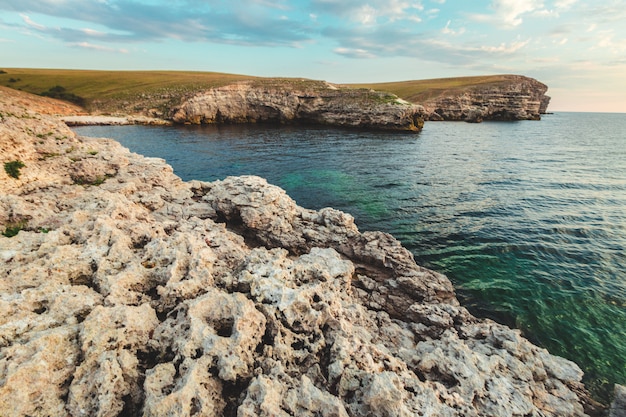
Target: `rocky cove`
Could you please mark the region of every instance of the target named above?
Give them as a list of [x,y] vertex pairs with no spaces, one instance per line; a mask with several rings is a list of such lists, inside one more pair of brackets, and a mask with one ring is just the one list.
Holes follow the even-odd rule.
[[527,342],[517,330],[471,316],[457,301],[448,278],[415,265],[412,255],[391,236],[380,232],[359,232],[351,216],[329,208],[318,211],[302,209],[280,189],[257,177],[233,177],[211,183],[179,180],[164,161],[133,154],[112,140],[76,137],[59,119],[31,110],[35,97],[17,97],[2,89],[0,131],[1,162],[22,161],[17,178],[0,172],[0,227],[6,236],[0,237],[1,274],[0,325],[0,415],[327,415],[550,415],[559,416],[600,415],[603,409],[587,396],[578,366]]
[[323,81],[275,78],[244,80],[213,88],[206,88],[184,93],[144,94],[124,102],[93,100],[89,116],[68,116],[63,119],[69,125],[112,124],[221,124],[254,123],[300,124],[395,131],[421,131],[425,120],[480,122],[484,120],[539,120],[547,110],[550,99],[546,94],[548,86],[531,78],[515,75],[506,75],[484,80],[454,88],[430,88],[407,100],[394,94],[372,89],[338,85]]

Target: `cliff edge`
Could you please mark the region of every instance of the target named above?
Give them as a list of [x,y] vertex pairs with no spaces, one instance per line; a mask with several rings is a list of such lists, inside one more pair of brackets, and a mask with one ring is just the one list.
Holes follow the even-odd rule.
[[426,120],[441,121],[441,120],[452,121],[480,122],[484,120],[539,120],[542,114],[546,114],[550,99],[546,94],[548,87],[544,84],[532,78],[519,75],[493,75],[489,76],[460,77],[372,84],[357,84],[353,86],[364,88],[371,88],[381,91],[388,91],[410,102],[417,103],[424,106],[427,113]]
[[195,124],[272,122],[284,124],[295,123],[399,131],[420,131],[424,125],[424,107],[406,102],[393,95],[372,90],[343,88],[321,81],[286,79],[267,79],[265,80],[251,80],[199,92],[170,111],[171,119],[177,123]]
[[507,82],[478,85],[456,92],[451,91],[426,100],[422,104],[430,112],[429,120],[443,120],[477,122],[485,120],[502,120],[506,121],[519,120],[539,120],[542,114],[546,113],[550,98],[546,94],[548,87],[544,84],[532,78],[520,76],[507,76]]
[[0,88],[0,158],[14,168],[0,172],[0,378],[0,416],[360,416],[364,415],[511,416],[582,416],[594,411],[581,382],[582,372],[573,362],[549,354],[506,326],[474,317],[457,302],[451,282],[444,276],[416,265],[410,252],[387,233],[359,231],[350,215],[329,208],[314,212],[298,206],[282,190],[257,177],[233,177],[211,183],[180,180],[163,160],[133,154],[113,140],[78,137],[56,118],[34,112]]

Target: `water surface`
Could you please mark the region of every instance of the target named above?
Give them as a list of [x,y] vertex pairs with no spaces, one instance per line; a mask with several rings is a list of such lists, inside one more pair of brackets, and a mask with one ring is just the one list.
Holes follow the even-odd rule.
[[626,384],[626,114],[564,113],[544,116],[541,122],[476,123],[430,122],[419,135],[330,129],[264,126],[162,127],[131,126],[75,128],[81,135],[114,138],[137,153],[164,158],[183,179],[216,180],[231,175],[253,174],[267,178],[269,182],[282,187],[302,206],[314,209],[331,206],[353,214],[360,229],[389,231],[413,252],[418,263],[447,274],[455,285],[462,303],[478,316],[488,317],[521,329],[525,336],[556,354],[576,361],[586,373],[585,380],[594,393],[605,400],[614,382]]

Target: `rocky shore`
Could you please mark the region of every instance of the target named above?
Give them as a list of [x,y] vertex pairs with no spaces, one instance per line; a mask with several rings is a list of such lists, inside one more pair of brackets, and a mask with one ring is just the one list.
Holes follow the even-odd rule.
[[133,154],[113,140],[78,137],[55,117],[36,112],[13,95],[0,91],[0,156],[6,169],[0,173],[0,368],[0,416],[216,416],[570,416],[601,415],[607,410],[588,398],[579,366],[530,343],[515,329],[474,317],[459,304],[447,277],[419,266],[397,240],[383,232],[360,232],[350,215],[330,208],[314,211],[299,207],[284,191],[257,177],[233,177],[211,183],[180,180],[163,160]]

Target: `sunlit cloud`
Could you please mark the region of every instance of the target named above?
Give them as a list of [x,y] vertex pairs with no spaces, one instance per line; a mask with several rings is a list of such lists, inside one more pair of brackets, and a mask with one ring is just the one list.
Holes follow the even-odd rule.
[[513,28],[519,26],[523,21],[523,16],[532,12],[538,13],[544,10],[543,4],[543,0],[493,0],[491,4],[491,8],[495,12],[492,14],[471,14],[470,16],[474,21],[489,23],[506,28]]
[[371,53],[366,50],[357,48],[355,49],[339,47],[333,50],[336,54],[352,58],[364,59],[368,59],[375,58],[375,55]]
[[25,23],[26,23],[26,25],[32,28],[39,30],[44,30],[47,28],[44,26],[34,22],[29,16],[24,14],[20,14],[20,15]]

